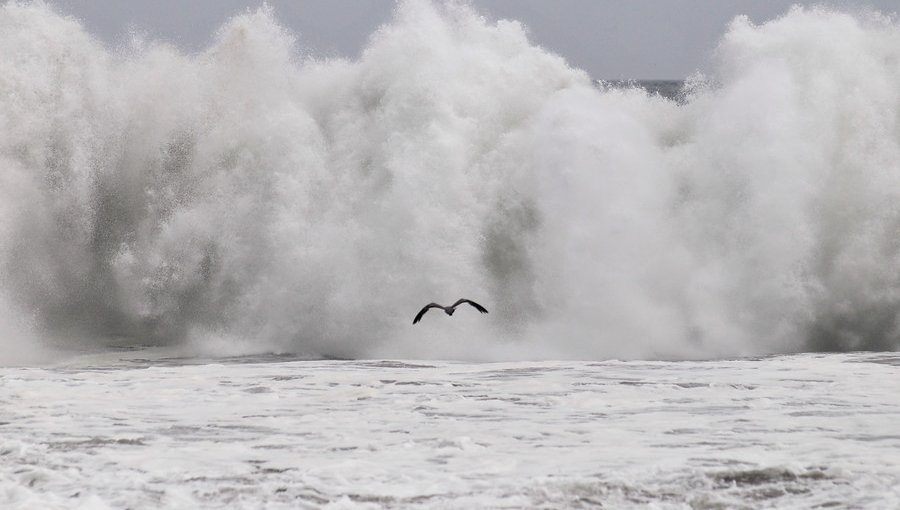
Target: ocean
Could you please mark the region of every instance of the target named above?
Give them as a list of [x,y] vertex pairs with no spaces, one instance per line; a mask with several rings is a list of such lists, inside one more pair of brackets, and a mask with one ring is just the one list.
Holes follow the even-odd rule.
[[[404,0],[356,58],[327,58],[307,53],[268,7],[236,14],[197,52],[139,35],[110,46],[43,2],[0,4],[0,508],[891,508],[900,506],[900,437],[897,433],[900,330],[900,24],[892,17],[825,8],[796,8],[760,26],[739,17],[728,26],[707,67],[683,81],[600,81],[529,40],[525,26],[487,19],[464,5]],[[414,313],[431,301],[449,304],[462,296],[484,304],[488,315],[461,307],[452,318],[434,310],[413,326]]]
[[52,368],[0,368],[0,500],[5,508],[365,508],[598,508],[721,509],[894,508],[900,506],[900,397],[897,392],[900,358],[894,353],[807,354],[711,361],[493,362],[295,360],[281,355],[223,359],[171,358],[132,352],[80,358]]

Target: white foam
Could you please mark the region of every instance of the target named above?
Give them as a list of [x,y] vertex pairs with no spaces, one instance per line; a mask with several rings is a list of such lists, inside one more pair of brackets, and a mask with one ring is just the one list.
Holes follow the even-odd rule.
[[897,434],[900,400],[895,385],[898,357],[884,354],[841,354],[783,356],[732,361],[672,362],[602,362],[414,363],[355,361],[321,361],[174,365],[144,360],[79,359],[50,368],[0,368],[0,401],[5,402],[0,428],[0,504],[5,508],[321,508],[330,505],[354,508],[564,508],[601,506],[615,508],[895,508],[900,500],[900,438]]

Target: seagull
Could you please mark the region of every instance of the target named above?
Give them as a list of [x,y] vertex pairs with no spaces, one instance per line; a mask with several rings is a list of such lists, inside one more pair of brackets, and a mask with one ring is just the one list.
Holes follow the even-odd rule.
[[452,316],[457,306],[464,303],[470,304],[480,312],[485,314],[489,311],[476,302],[466,299],[460,299],[451,306],[447,307],[431,302],[420,310],[413,320],[413,324],[418,323],[427,311],[431,308],[441,308],[447,315]]

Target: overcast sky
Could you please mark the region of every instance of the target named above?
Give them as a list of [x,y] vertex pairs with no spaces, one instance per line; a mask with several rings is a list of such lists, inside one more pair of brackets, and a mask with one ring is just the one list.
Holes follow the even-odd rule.
[[[528,27],[532,41],[563,56],[572,64],[586,70],[597,79],[617,79],[682,78],[703,67],[730,20],[741,13],[760,23],[784,13],[794,4],[819,4],[824,3],[792,0],[471,0],[477,10],[488,17],[517,19]],[[209,42],[214,31],[230,16],[261,4],[262,0],[50,0],[63,12],[80,18],[91,32],[108,42],[115,43],[132,27],[190,50],[200,49]],[[297,33],[301,45],[318,55],[354,57],[358,55],[368,36],[380,25],[390,20],[394,0],[269,0],[281,22]],[[900,0],[875,0],[859,1],[837,0],[826,3],[858,10],[865,5],[889,14],[900,10]]]

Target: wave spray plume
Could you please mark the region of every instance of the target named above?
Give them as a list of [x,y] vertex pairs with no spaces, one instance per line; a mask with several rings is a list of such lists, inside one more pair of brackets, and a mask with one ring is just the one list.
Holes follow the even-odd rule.
[[[900,24],[879,15],[797,8],[759,27],[740,17],[728,27],[708,77],[688,87],[684,101],[675,102],[637,90],[597,87],[586,74],[529,41],[520,23],[486,20],[468,8],[413,0],[399,3],[393,21],[379,29],[356,60],[324,60],[304,55],[267,7],[233,17],[204,52],[185,53],[166,43],[139,40],[114,51],[100,44],[76,21],[40,3],[9,2],[0,7],[0,335],[5,361],[33,345],[172,345],[223,353],[275,350],[322,356],[386,356],[482,359],[513,358],[712,357],[809,350],[896,349],[900,344],[900,88]],[[411,329],[409,314],[437,295],[469,295],[486,303],[491,315]]]

